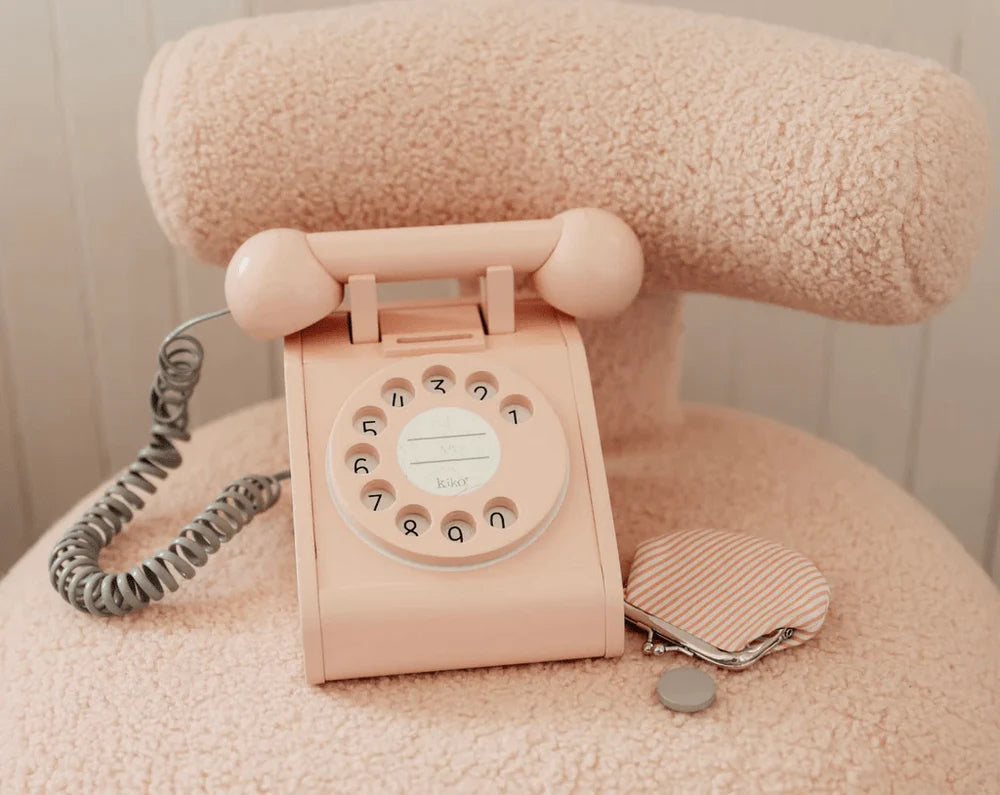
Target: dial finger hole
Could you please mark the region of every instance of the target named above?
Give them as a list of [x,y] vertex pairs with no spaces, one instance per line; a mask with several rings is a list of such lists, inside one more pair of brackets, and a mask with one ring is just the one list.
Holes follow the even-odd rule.
[[476,372],[467,379],[466,388],[470,395],[480,401],[485,401],[496,395],[498,390],[498,386],[496,378],[489,373],[485,372]]
[[504,498],[497,498],[487,503],[484,512],[484,519],[488,527],[501,530],[508,528],[513,525],[517,518],[517,512],[516,507],[511,500]]
[[363,444],[352,446],[346,457],[346,462],[351,471],[356,474],[369,474],[375,470],[379,463],[379,457],[377,451],[371,445]]
[[414,390],[412,385],[409,381],[400,378],[398,379],[392,379],[384,384],[382,390],[382,398],[389,405],[395,408],[401,408],[409,404],[414,399]]
[[475,534],[475,525],[472,516],[464,512],[454,512],[446,517],[441,526],[442,534],[450,541],[460,544],[469,542]]
[[527,398],[521,395],[514,395],[505,398],[501,404],[501,414],[506,421],[512,424],[517,425],[527,422],[533,415],[532,404]]
[[380,409],[371,406],[361,409],[355,416],[353,422],[355,428],[361,435],[376,437],[384,431],[387,424],[385,415]]
[[425,371],[422,381],[424,387],[429,393],[441,395],[446,394],[455,386],[455,377],[453,372],[448,368],[441,366],[434,366]]
[[422,506],[411,505],[403,508],[397,515],[397,526],[399,530],[404,536],[413,537],[418,537],[424,533],[430,525],[430,518],[428,512]]
[[373,512],[383,511],[390,507],[395,501],[395,493],[391,485],[384,481],[379,480],[368,483],[361,493],[361,498],[364,505]]

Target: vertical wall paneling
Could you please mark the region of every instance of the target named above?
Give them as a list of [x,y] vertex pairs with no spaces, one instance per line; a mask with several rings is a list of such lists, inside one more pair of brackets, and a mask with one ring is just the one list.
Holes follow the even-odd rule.
[[987,569],[991,574],[995,582],[1000,586],[1000,513],[994,509],[992,529],[992,541],[993,547],[991,560],[988,564]]
[[900,483],[906,474],[913,426],[919,402],[917,398],[922,350],[920,328],[888,328],[859,325],[837,324],[832,342],[828,423],[824,435],[872,464],[889,477]]
[[20,436],[24,440],[23,458],[18,462],[27,486],[28,513],[40,527],[57,517],[71,502],[96,485],[107,463],[93,365],[95,353],[72,188],[63,113],[59,99],[57,63],[52,42],[53,24],[48,3],[41,2],[5,3],[0,36],[0,106],[4,109],[3,145],[0,149],[0,293],[6,341],[9,389]]
[[1000,586],[1000,455],[998,455],[997,472],[993,485],[994,491],[992,508],[987,528],[986,559],[986,569]]
[[735,339],[732,311],[735,302],[731,299],[716,295],[693,294],[685,297],[683,305],[683,350],[681,366],[681,380],[683,397],[687,400],[712,404],[730,404],[733,398],[734,355]]
[[17,420],[14,410],[13,394],[7,371],[7,345],[9,339],[2,327],[4,318],[0,317],[0,577],[16,559],[33,537],[31,519],[26,510],[24,472],[21,467],[23,443],[18,435]]
[[826,421],[827,381],[830,338],[830,323],[822,318],[802,312],[776,308],[746,301],[732,301],[735,337],[733,364],[733,404],[741,408],[787,422],[813,432],[821,432]]
[[[988,235],[984,251],[977,261],[970,285],[959,299],[934,320],[928,355],[918,450],[913,472],[913,491],[953,529],[973,556],[982,560],[987,553],[988,519],[997,486],[997,463],[1000,444],[1000,360],[997,343],[1000,338],[1000,201],[995,188]],[[969,5],[961,45],[961,72],[975,85],[987,107],[996,145],[996,131],[1000,129],[1000,85],[997,81],[997,42],[1000,37],[1000,17],[995,0],[974,0]]]
[[[914,464],[912,488],[916,496],[942,518],[961,539],[973,556],[982,559],[989,528],[987,521],[997,485],[997,449],[1000,442],[1000,370],[995,342],[1000,336],[996,312],[1000,291],[995,271],[991,278],[987,274],[989,267],[996,269],[996,259],[981,260],[970,291],[934,322],[934,330],[929,349],[917,454]],[[993,338],[985,335],[991,325]]]
[[[210,322],[194,330],[206,349],[205,369],[193,405],[193,414],[196,424],[222,415],[239,406],[248,405],[273,395],[274,343],[265,344],[248,339],[235,326],[228,317]],[[193,28],[243,16],[250,12],[245,0],[211,0],[207,2],[164,0],[151,0],[152,30],[156,46],[177,38]],[[185,252],[176,252],[176,271],[179,313],[183,319],[225,306],[222,269],[200,263]]]
[[57,49],[61,66],[59,78],[71,155],[75,197],[89,293],[88,307],[95,336],[96,357],[95,366],[101,408],[102,428],[113,469],[126,465],[145,442],[150,421],[147,395],[155,368],[157,345],[176,322],[177,313],[172,251],[157,227],[141,184],[135,152],[137,103],[143,76],[152,54],[147,12],[143,3],[122,3],[117,0],[96,0],[83,4],[70,0],[56,0],[54,6]]
[[284,394],[283,351],[283,344],[280,340],[273,343],[269,343],[268,347],[270,382],[270,391],[272,396],[280,396]]

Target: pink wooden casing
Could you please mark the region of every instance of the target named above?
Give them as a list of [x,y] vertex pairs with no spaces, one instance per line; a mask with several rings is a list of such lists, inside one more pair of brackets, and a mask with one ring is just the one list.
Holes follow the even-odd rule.
[[[433,306],[399,315],[384,309],[380,318],[385,342],[351,344],[346,315],[336,314],[286,340],[285,366],[298,582],[307,680],[314,683],[341,678],[621,654],[624,642],[622,585],[609,498],[585,354],[574,321],[539,301],[518,305],[516,334],[482,335],[480,351],[420,353],[418,369],[440,360],[457,372],[479,370],[515,373],[546,399],[564,435],[569,464],[568,486],[560,510],[540,535],[515,554],[479,568],[431,569],[409,565],[384,554],[350,530],[330,494],[327,460],[339,465],[352,439],[343,424],[330,438],[339,413],[363,407],[372,401],[347,402],[359,385],[394,361],[378,349],[393,345],[402,324],[408,330],[431,331],[442,312]],[[482,489],[482,497],[510,496],[524,517],[537,480],[546,476],[521,460],[524,471],[508,470]],[[393,480],[399,505],[412,500],[398,498],[404,481],[380,448],[384,471],[372,473]],[[438,520],[446,498],[418,497]],[[425,534],[439,553],[447,543],[433,526]],[[537,411],[525,431],[548,421]],[[459,375],[459,402],[466,399]],[[482,528],[473,540],[486,538]],[[455,360],[469,362],[460,369]]]
[[[624,642],[622,582],[586,355],[574,320],[548,304],[573,307],[592,317],[625,307],[638,290],[642,269],[641,249],[627,225],[604,211],[579,209],[544,221],[306,235],[278,229],[252,238],[234,257],[227,275],[227,296],[238,322],[258,337],[305,327],[285,339],[285,370],[298,585],[307,681],[315,683],[353,677],[622,654]],[[499,439],[498,469],[479,489],[450,496],[429,493],[410,481],[395,454],[401,428],[427,410],[446,406],[476,412]],[[474,275],[482,276],[482,296],[377,306],[375,280]],[[514,273],[534,273],[535,285],[546,300],[513,301]],[[397,526],[401,516],[416,505],[431,525],[417,538],[406,537]],[[475,533],[458,545],[442,532],[456,510],[474,522]],[[348,453],[359,444],[379,455],[375,471],[356,473],[348,464]],[[498,387],[489,401],[476,401],[466,389],[466,381],[486,372]],[[372,483],[390,489],[395,499],[390,508],[372,513],[363,500]],[[385,417],[385,427],[376,439],[359,432],[356,417],[373,409]],[[483,521],[491,504],[517,508],[513,525],[499,529]],[[455,384],[448,394],[433,393],[421,383],[429,370],[451,373]],[[500,413],[513,399],[532,407],[530,422],[514,427]],[[413,396],[405,406],[387,404],[381,391],[389,383],[405,385]],[[343,282],[351,286],[351,315],[330,312],[325,302],[341,300]],[[285,287],[270,293],[268,286],[284,268]]]

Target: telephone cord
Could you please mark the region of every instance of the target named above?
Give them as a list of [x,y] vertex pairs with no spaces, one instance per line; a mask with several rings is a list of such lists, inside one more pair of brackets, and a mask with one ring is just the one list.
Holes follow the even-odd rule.
[[108,546],[145,503],[139,491],[151,496],[158,489],[153,479],[163,480],[183,462],[175,443],[188,441],[189,404],[201,373],[205,350],[197,338],[184,332],[195,325],[230,313],[226,308],[192,318],[174,329],[161,343],[158,353],[158,370],[150,394],[153,419],[150,442],[139,451],[136,458],[95,503],[59,540],[48,559],[51,585],[69,603],[81,611],[104,617],[129,614],[179,588],[178,576],[189,581],[222,544],[230,540],[256,516],[273,506],[281,494],[280,482],[290,477],[288,470],[271,475],[247,475],[232,482],[165,547],[125,572],[105,571],[98,561],[101,550]]

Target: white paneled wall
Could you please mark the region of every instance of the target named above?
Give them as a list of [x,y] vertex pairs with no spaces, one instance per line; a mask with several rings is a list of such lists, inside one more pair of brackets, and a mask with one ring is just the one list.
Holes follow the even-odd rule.
[[[130,460],[149,427],[146,398],[157,342],[181,319],[223,305],[220,270],[200,265],[167,244],[152,217],[137,174],[134,117],[142,76],[157,47],[192,27],[239,16],[335,5],[319,0],[0,0],[0,406],[0,572],[77,497]],[[916,328],[877,328],[839,323],[796,312],[710,296],[689,297],[683,390],[688,399],[731,405],[772,416],[830,438],[854,451],[915,493],[950,525],[972,554],[1000,578],[1000,486],[1000,312],[1000,210],[995,208],[988,242],[968,293],[936,319]],[[751,17],[914,52],[947,64],[971,80],[988,106],[995,136],[1000,141],[1000,0],[845,0],[834,4],[789,0],[679,0],[678,5]],[[281,392],[278,347],[248,342],[224,321],[202,332],[210,358],[195,407],[198,422]]]

